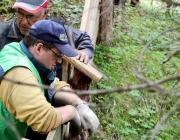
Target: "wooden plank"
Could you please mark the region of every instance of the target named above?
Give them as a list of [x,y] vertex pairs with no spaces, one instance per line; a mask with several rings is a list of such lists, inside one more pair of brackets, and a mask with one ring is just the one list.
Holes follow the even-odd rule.
[[63,56],[63,60],[64,59],[75,67],[80,71],[90,78],[96,82],[97,82],[102,78],[103,74],[97,70],[88,63],[89,64],[86,64],[82,62],[81,62],[74,57],[69,57]]
[[96,43],[97,34],[98,30],[99,20],[99,0],[86,0],[85,3],[83,14],[81,22],[80,30],[86,31],[91,38],[92,40],[93,45],[97,44]]
[[55,129],[50,131],[46,139],[47,140],[63,140],[65,129],[66,131],[66,125],[61,125]]

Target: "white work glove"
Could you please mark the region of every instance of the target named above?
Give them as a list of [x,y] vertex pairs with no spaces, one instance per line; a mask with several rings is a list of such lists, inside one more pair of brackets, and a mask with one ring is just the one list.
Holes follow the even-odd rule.
[[82,129],[81,120],[79,115],[76,109],[75,108],[76,113],[74,118],[70,121],[70,123],[72,126],[72,137],[75,138],[81,133]]
[[88,106],[85,102],[81,102],[76,105],[75,106],[77,111],[78,111],[81,121],[82,125],[84,129],[84,130],[88,130],[90,135],[94,135],[95,131],[96,132],[99,125],[99,121],[96,115],[95,114]]

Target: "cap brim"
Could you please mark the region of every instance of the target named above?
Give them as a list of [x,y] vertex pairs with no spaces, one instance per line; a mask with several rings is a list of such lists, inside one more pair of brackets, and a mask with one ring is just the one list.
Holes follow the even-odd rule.
[[40,11],[43,7],[41,6],[36,6],[21,2],[15,2],[15,4],[11,7],[14,8],[20,8],[30,13],[36,13]]
[[67,56],[68,57],[74,57],[78,55],[72,47],[68,44],[59,44],[53,43],[61,52],[63,54]]

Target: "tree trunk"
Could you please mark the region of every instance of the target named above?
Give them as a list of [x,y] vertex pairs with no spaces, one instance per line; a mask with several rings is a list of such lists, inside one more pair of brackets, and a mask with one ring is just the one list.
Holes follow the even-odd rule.
[[100,15],[99,31],[98,36],[97,42],[103,44],[110,45],[112,40],[113,34],[113,23],[112,25],[113,17],[113,1],[111,0],[101,0]]
[[139,2],[139,0],[131,0],[130,6],[131,5],[132,6],[136,6]]

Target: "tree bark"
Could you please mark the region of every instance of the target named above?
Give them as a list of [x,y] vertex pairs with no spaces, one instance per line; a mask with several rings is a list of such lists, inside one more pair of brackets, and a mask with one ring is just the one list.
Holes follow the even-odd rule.
[[131,0],[130,6],[131,5],[132,6],[136,6],[139,2],[139,0]]
[[[90,90],[91,88],[91,84],[92,80],[81,72],[75,68],[74,69],[73,74],[73,78],[69,80],[71,81],[67,82],[70,84],[72,89],[85,90]],[[71,125],[70,127],[70,132],[69,130],[70,134],[68,140],[88,140],[88,136],[87,131],[86,131],[83,129],[80,135],[78,136],[80,137],[74,138],[73,139],[71,135],[72,129]],[[91,97],[90,95],[86,95],[84,96],[80,96],[81,99],[87,102],[91,102]]]
[[97,42],[103,44],[110,45],[112,40],[113,34],[113,23],[112,25],[113,17],[113,1],[109,0],[101,0],[100,11],[100,16],[99,31],[98,35]]

